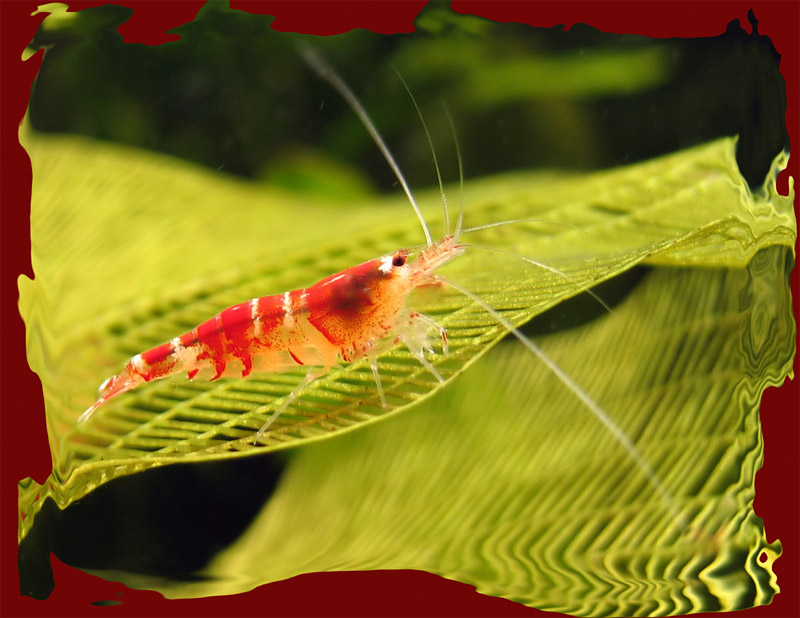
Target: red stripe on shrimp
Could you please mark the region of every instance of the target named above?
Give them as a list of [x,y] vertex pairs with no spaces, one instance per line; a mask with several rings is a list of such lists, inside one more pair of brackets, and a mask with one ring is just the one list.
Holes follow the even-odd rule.
[[131,373],[137,374],[148,382],[171,374],[177,363],[177,360],[172,353],[174,348],[172,342],[167,342],[133,357],[128,364],[126,369]]
[[248,376],[252,370],[252,352],[254,321],[252,317],[252,311],[251,302],[246,302],[227,308],[219,314],[219,321],[223,330],[227,351],[241,361],[243,365],[242,377]]
[[253,321],[254,338],[263,346],[270,349],[277,349],[282,346],[282,340],[285,334],[283,330],[284,316],[284,294],[278,294],[255,299],[256,305],[255,313],[250,313]]
[[215,370],[215,375],[210,379],[215,380],[222,376],[227,364],[226,360],[225,347],[222,338],[222,326],[220,314],[199,325],[193,332],[202,350],[197,356],[197,360],[201,360],[210,359],[214,366]]
[[147,366],[153,366],[163,362],[169,357],[173,350],[172,342],[168,342],[141,353],[140,356],[146,367]]
[[197,344],[198,342],[196,335],[196,329],[180,336],[178,339],[180,343],[183,347],[191,347]]

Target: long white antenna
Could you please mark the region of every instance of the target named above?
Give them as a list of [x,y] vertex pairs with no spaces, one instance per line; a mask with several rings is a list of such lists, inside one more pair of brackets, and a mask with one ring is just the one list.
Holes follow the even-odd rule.
[[457,159],[459,175],[459,209],[456,227],[453,236],[457,239],[462,231],[463,217],[464,177],[464,169],[460,146],[456,129],[451,115],[448,108],[442,100],[442,106],[444,110],[449,126],[454,141]]
[[422,226],[428,247],[433,244],[429,229],[408,185],[394,158],[360,102],[352,91],[330,65],[312,48],[306,47],[301,49],[301,53],[306,62],[317,72],[319,76],[333,86],[352,108],[370,134],[397,178],[409,200]]
[[438,185],[443,205],[446,233],[450,234],[450,227],[449,212],[447,200],[444,190],[441,172],[433,141],[426,122],[417,101],[406,82],[396,67],[392,67],[404,87],[416,110],[416,112],[426,135],[431,152],[437,178]]
[[619,442],[646,476],[649,482],[677,521],[685,528],[686,523],[679,512],[670,493],[665,490],[659,477],[647,462],[633,443],[602,407],[598,404],[564,371],[553,361],[531,340],[515,327],[498,312],[482,299],[468,290],[440,276],[439,280],[465,295],[479,305],[512,334],[530,351],[542,361],[546,366],[596,417],[610,432],[615,439]]
[[[575,278],[560,270],[545,263],[511,251],[493,247],[481,245],[460,243],[461,247],[472,248],[494,253],[512,256],[524,261],[539,268],[560,276],[569,281],[575,282]],[[599,303],[607,312],[612,313],[614,312],[605,301],[590,288],[586,288],[579,291],[586,293]],[[465,233],[471,230],[464,230]]]
[[470,227],[462,230],[462,233],[469,233],[488,229],[512,224],[533,222],[553,224],[567,226],[582,232],[587,235],[589,234],[582,228],[572,223],[546,219],[534,218],[520,218],[516,219],[511,219]]

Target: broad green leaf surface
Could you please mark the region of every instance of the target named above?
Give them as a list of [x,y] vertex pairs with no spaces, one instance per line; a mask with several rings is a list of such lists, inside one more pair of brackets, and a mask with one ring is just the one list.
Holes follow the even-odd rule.
[[755,473],[764,459],[759,425],[759,394],[766,385],[779,383],[792,366],[794,331],[788,285],[789,249],[776,247],[759,253],[746,268],[661,268],[653,270],[613,313],[584,327],[540,339],[546,353],[585,385],[633,439],[670,496],[663,500],[608,431],[534,358],[512,339],[496,347],[446,389],[413,410],[374,427],[299,449],[279,487],[245,534],[210,564],[199,581],[187,583],[106,572],[99,573],[132,586],[156,589],[170,598],[233,594],[302,573],[332,570],[421,569],[477,586],[477,590],[543,609],[583,615],[662,615],[740,609],[769,602],[778,589],[772,566],[782,548],[767,542],[762,521],[752,513]]
[[[403,199],[376,199],[342,208],[260,188],[156,155],[76,139],[32,136],[24,138],[33,163],[32,245],[35,281],[20,278],[20,308],[27,325],[29,362],[43,382],[54,471],[44,491],[31,482],[21,484],[20,538],[31,526],[44,498],[50,497],[63,507],[115,477],[174,462],[195,462],[246,455],[303,444],[388,416],[444,388],[400,347],[381,356],[381,374],[390,406],[381,408],[368,367],[359,362],[339,369],[311,385],[273,426],[265,446],[254,447],[253,434],[302,378],[302,373],[272,374],[205,384],[174,380],[151,384],[105,405],[86,426],[76,427],[75,418],[93,401],[98,383],[119,370],[128,357],[171,338],[235,302],[308,285],[326,275],[402,246],[417,245],[423,235]],[[527,216],[548,221],[505,226],[469,236],[469,241],[531,256],[566,273],[561,277],[511,257],[475,250],[441,272],[478,294],[516,324],[597,283],[640,263],[744,266],[758,249],[775,244],[793,246],[795,230],[790,200],[768,191],[752,197],[738,173],[733,156],[734,140],[728,139],[644,164],[598,174],[517,173],[468,183],[463,194],[468,226]],[[451,353],[430,359],[449,382],[505,334],[503,330],[475,304],[451,290],[425,290],[409,302],[447,327]],[[436,195],[419,195],[436,235],[444,231]]]

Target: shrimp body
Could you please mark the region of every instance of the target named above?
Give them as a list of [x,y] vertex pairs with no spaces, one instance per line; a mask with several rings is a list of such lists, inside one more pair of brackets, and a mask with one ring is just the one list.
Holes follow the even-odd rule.
[[221,377],[246,377],[252,373],[285,371],[301,365],[322,368],[312,374],[314,378],[324,375],[340,360],[347,364],[368,356],[380,390],[375,358],[381,347],[403,341],[419,359],[428,348],[427,337],[431,327],[437,327],[445,343],[445,331],[428,318],[406,308],[406,298],[415,287],[437,283],[436,268],[464,252],[451,235],[422,250],[414,262],[407,261],[411,251],[403,249],[349,268],[325,278],[308,288],[257,298],[229,307],[189,332],[131,358],[120,373],[106,380],[101,386],[99,399],[80,416],[79,422],[86,421],[101,404],[146,382],[183,374],[190,378],[215,380]]

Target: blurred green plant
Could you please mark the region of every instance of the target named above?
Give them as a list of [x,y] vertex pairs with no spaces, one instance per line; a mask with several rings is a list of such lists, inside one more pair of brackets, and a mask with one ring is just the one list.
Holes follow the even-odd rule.
[[[277,166],[285,169],[285,156],[308,144],[317,152],[336,153],[383,187],[391,186],[392,177],[350,111],[299,59],[296,45],[309,42],[321,50],[362,98],[400,161],[413,187],[433,184],[425,143],[414,112],[389,65],[397,67],[419,100],[434,110],[445,100],[460,128],[462,152],[470,178],[523,167],[604,168],[672,152],[727,135],[741,135],[739,162],[751,188],[760,186],[771,161],[785,146],[785,93],[776,70],[778,56],[768,41],[733,24],[720,38],[655,40],[634,36],[609,35],[578,23],[567,31],[498,23],[452,12],[446,3],[430,2],[415,20],[415,34],[386,36],[358,30],[334,37],[315,37],[270,30],[271,17],[230,10],[225,2],[208,2],[193,22],[175,29],[180,41],[160,46],[126,45],[114,28],[128,18],[131,8],[107,5],[74,13],[57,13],[45,21],[30,47],[48,49],[31,101],[31,120],[38,131],[76,133],[151,149],[256,179]],[[435,144],[450,143],[447,123],[430,122]]]

